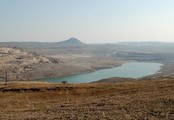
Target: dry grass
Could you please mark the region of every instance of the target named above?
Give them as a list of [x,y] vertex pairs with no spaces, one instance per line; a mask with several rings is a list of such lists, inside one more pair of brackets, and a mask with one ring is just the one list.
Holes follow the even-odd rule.
[[118,119],[122,120],[129,119],[151,120],[166,119],[174,120],[174,80],[164,80],[160,79],[158,80],[138,81],[134,81],[114,83],[99,83],[87,84],[67,85],[57,84],[35,83],[10,83],[6,86],[0,83],[0,120],[18,120],[22,119],[26,120],[49,119],[62,119],[62,120],[66,119],[70,120],[79,119],[88,119],[92,120],[101,119],[107,120]]

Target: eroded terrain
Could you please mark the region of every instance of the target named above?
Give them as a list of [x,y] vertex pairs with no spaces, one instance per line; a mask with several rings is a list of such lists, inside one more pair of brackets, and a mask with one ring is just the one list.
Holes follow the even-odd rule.
[[[106,44],[85,44],[74,38],[72,38],[66,41],[54,43],[41,43],[33,42],[35,43],[30,42],[22,43],[0,43],[1,48],[5,49],[6,46],[7,51],[11,49],[14,52],[0,53],[1,65],[1,70],[3,71],[8,68],[13,68],[9,70],[10,77],[11,75],[11,80],[15,80],[17,76],[17,78],[21,80],[30,80],[46,78],[53,78],[75,74],[77,74],[94,71],[100,69],[110,68],[119,66],[124,63],[132,61],[149,62],[156,62],[161,63],[164,65],[159,73],[154,76],[166,77],[167,76],[174,76],[173,70],[174,66],[174,43],[160,43],[156,42],[144,43],[128,43]],[[4,76],[5,76],[4,72],[1,72],[1,80],[4,80]],[[16,51],[14,51],[14,46],[15,48]]]

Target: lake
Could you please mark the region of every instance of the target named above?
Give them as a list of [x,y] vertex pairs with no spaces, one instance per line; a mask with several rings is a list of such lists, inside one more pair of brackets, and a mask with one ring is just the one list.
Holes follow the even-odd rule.
[[160,63],[156,63],[138,62],[129,62],[131,63],[126,63],[119,67],[118,67],[107,69],[98,70],[94,72],[81,74],[68,76],[59,78],[52,78],[44,80],[44,81],[49,82],[58,82],[67,81],[69,83],[87,83],[103,79],[114,77],[132,78],[139,78],[155,74],[156,73],[161,69],[162,64]]

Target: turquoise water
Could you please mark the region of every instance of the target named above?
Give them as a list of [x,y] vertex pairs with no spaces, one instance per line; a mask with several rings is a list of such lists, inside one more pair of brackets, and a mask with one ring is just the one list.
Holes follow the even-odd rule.
[[162,64],[160,63],[155,63],[137,62],[129,62],[131,63],[126,63],[119,67],[107,69],[99,70],[94,72],[82,74],[76,75],[66,76],[68,77],[54,78],[45,80],[43,81],[52,82],[58,82],[67,81],[69,83],[87,83],[103,79],[114,77],[132,78],[139,78],[155,74],[156,73],[161,69]]

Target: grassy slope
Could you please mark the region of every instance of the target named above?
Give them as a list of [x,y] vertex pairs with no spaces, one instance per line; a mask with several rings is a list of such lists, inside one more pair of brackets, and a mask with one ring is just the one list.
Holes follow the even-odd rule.
[[0,119],[17,119],[15,120],[24,119],[88,119],[92,120],[101,119],[161,119],[174,119],[174,80],[165,80],[159,79],[157,80],[137,81],[133,81],[114,83],[98,83],[88,84],[68,85],[54,84],[32,83],[10,83],[6,86],[0,83]]

